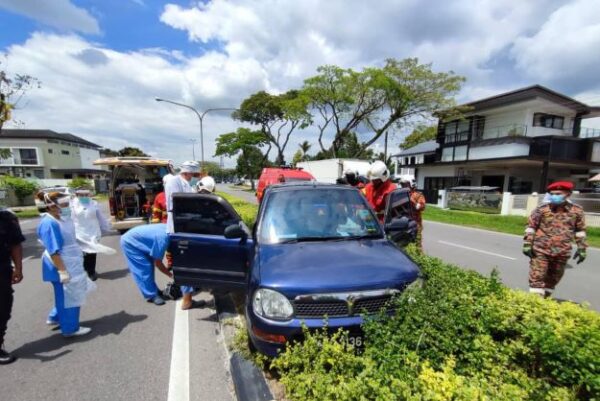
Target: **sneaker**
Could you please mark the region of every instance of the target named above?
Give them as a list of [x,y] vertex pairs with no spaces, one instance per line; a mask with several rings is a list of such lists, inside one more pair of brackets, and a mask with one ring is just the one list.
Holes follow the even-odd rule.
[[155,297],[150,300],[153,303],[158,306],[165,305],[166,302],[165,301],[160,295],[156,295]]
[[67,338],[74,337],[83,336],[88,334],[91,332],[91,328],[85,327],[80,327],[79,330],[73,333],[65,334],[62,335]]
[[3,349],[0,348],[0,365],[4,365],[12,363],[17,359],[16,357],[7,352]]
[[55,320],[50,319],[49,318],[46,322],[47,325],[53,327],[59,326],[59,322]]

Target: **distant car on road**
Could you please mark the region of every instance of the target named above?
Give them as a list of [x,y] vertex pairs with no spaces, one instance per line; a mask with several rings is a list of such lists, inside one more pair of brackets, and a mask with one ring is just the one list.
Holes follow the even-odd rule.
[[259,179],[256,194],[259,203],[261,202],[264,195],[265,190],[271,185],[283,182],[289,182],[314,181],[315,179],[311,174],[298,168],[278,167],[280,168],[264,168]]
[[349,331],[349,342],[359,348],[363,343],[362,325],[364,314],[378,313],[382,308],[392,312],[391,300],[419,277],[419,268],[406,254],[387,239],[383,228],[359,191],[351,187],[310,182],[274,185],[266,192],[253,231],[247,228],[231,205],[221,197],[201,194],[179,194],[174,196],[174,232],[169,248],[173,256],[173,270],[176,283],[220,291],[238,290],[245,293],[245,317],[251,345],[264,354],[275,356],[289,343],[302,338],[302,325],[314,330],[327,326],[329,330],[345,329]]
[[[46,187],[41,189],[40,191],[44,193],[58,192],[67,194],[71,196],[74,193],[72,189],[66,186],[53,186],[51,187]],[[35,197],[35,204],[37,208],[37,210],[41,213],[45,213],[47,212],[47,208],[46,204],[42,201]]]

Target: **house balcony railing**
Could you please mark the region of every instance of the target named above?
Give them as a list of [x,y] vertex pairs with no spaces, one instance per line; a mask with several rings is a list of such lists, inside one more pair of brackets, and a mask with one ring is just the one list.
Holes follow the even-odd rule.
[[597,128],[593,128],[581,127],[579,137],[582,138],[591,138],[600,137],[600,129]]
[[507,125],[485,128],[481,134],[477,136],[473,136],[475,140],[480,140],[495,139],[507,137],[522,137],[527,136],[527,125],[519,124],[510,124]]

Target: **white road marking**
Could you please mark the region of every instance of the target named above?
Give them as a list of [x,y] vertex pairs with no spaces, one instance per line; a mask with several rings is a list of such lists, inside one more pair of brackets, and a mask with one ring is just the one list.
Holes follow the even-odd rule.
[[27,261],[33,258],[35,256],[28,256],[24,258],[23,257],[23,261]]
[[489,255],[510,260],[516,260],[516,258],[514,258],[499,254],[479,249],[466,246],[450,242],[439,240],[438,239],[438,243],[464,249]]
[[175,303],[175,312],[173,338],[170,371],[168,395],[168,401],[189,401],[190,397],[190,369],[189,352],[190,348],[189,343],[189,325],[188,312],[181,309],[181,299]]

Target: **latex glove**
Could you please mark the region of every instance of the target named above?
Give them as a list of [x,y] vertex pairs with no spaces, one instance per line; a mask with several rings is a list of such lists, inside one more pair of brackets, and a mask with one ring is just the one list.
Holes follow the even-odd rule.
[[522,251],[524,255],[530,258],[533,258],[534,256],[533,252],[532,245],[528,243],[525,243],[523,246]]
[[416,210],[420,210],[421,209],[421,205],[420,204],[416,204],[415,207]]
[[58,271],[60,281],[62,284],[66,284],[69,283],[70,279],[70,275],[69,275],[68,271],[64,270],[62,271]]
[[577,264],[579,264],[583,262],[586,259],[587,255],[586,250],[584,249],[578,249],[575,253],[573,257],[573,259],[577,260]]

